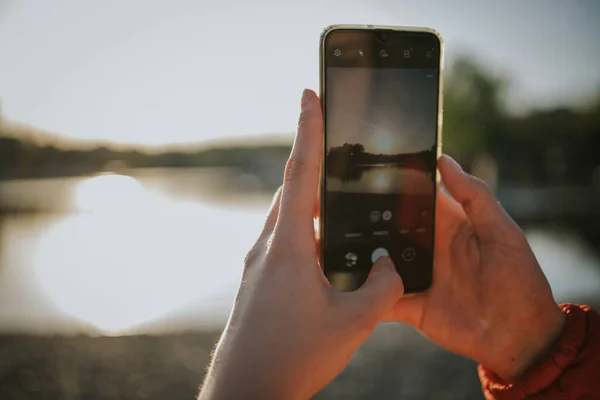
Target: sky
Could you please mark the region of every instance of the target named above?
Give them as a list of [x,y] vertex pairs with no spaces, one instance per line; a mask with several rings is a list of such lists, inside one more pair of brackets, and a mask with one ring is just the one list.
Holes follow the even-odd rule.
[[510,75],[509,105],[514,111],[588,101],[600,88],[600,46],[596,45],[600,32],[600,2],[589,0],[573,2],[560,0],[456,1],[347,0],[343,1],[312,0],[300,1],[113,0],[96,1],[66,0],[0,0],[0,96],[3,116],[71,138],[111,141],[115,143],[157,145],[212,141],[261,134],[289,133],[295,131],[301,92],[305,87],[318,89],[318,49],[320,32],[328,24],[351,23],[428,26],[439,31],[445,39],[447,67],[458,54],[473,54],[491,71]]
[[328,68],[328,77],[329,85],[327,99],[327,144],[328,148],[341,146],[345,143],[361,143],[367,153],[381,154],[414,153],[431,149],[435,144],[438,88],[437,81],[437,69],[399,69],[337,68]]

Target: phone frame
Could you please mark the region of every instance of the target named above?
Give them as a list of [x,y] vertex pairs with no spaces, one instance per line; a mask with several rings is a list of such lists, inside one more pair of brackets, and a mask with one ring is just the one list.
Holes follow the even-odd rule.
[[[319,95],[324,119],[325,117],[325,106],[326,102],[325,83],[325,71],[326,67],[325,62],[325,43],[328,35],[337,30],[349,30],[368,31],[383,30],[396,32],[421,33],[426,33],[433,34],[438,40],[440,45],[438,87],[438,105],[436,139],[437,143],[436,153],[436,164],[442,153],[443,96],[443,86],[444,46],[443,38],[436,30],[425,27],[397,26],[380,25],[340,24],[326,26],[320,35],[319,54]],[[316,236],[318,239],[318,257],[321,268],[324,270],[323,261],[324,242],[323,238],[324,228],[325,202],[322,201],[325,187],[324,159],[326,151],[326,121],[324,121],[323,130],[323,146],[321,166],[319,181],[319,212]],[[435,191],[434,207],[437,207],[437,198],[441,180],[439,171],[436,167],[435,176]],[[436,262],[435,257],[435,222],[437,219],[437,208],[434,212],[434,231],[432,244],[434,248],[433,257],[432,268],[434,271]],[[417,294],[420,292],[410,292],[406,295],[413,294]],[[433,273],[432,279],[429,288],[433,282]]]

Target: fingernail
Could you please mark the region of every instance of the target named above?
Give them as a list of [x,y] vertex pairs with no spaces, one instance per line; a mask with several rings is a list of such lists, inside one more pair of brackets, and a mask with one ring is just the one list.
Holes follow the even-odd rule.
[[458,170],[463,171],[463,169],[461,165],[455,160],[451,157],[446,154],[444,154],[440,157],[443,158],[448,162],[454,165]]
[[310,90],[305,88],[302,94],[301,105],[302,110],[304,110],[308,109],[311,103],[310,100]]

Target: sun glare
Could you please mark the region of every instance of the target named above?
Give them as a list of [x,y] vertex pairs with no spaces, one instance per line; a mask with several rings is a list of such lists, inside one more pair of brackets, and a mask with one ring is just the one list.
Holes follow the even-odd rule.
[[378,153],[389,153],[392,148],[394,144],[394,139],[392,135],[387,130],[383,130],[377,132],[371,136],[371,141],[370,146],[373,152]]

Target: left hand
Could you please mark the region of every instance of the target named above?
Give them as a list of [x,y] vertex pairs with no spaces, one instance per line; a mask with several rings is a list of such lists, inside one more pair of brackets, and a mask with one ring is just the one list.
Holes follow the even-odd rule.
[[277,192],[263,230],[256,243],[247,256],[242,281],[231,316],[218,345],[200,398],[225,399],[305,399],[313,396],[341,372],[361,343],[368,337],[382,317],[384,312],[392,307],[403,295],[403,284],[390,259],[382,256],[375,264],[365,284],[355,292],[337,292],[331,288],[318,263],[313,220],[317,197],[323,145],[323,120],[319,99],[314,92],[306,90],[303,95],[299,125],[291,155],[287,163],[282,188]]
[[445,349],[470,358],[483,365],[507,382],[514,382],[525,375],[552,347],[561,334],[566,316],[554,301],[550,286],[523,233],[498,202],[484,182],[467,173],[448,156],[443,156],[438,162],[441,178],[450,195],[438,190],[435,239],[435,263],[433,283],[429,291],[403,298],[390,310],[389,319],[404,322],[416,328],[431,340]]

